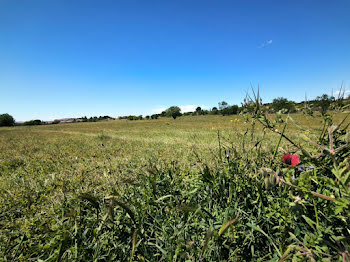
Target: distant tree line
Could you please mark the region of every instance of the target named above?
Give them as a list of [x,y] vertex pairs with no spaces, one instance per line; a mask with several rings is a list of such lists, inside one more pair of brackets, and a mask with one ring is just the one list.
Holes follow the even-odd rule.
[[324,115],[329,110],[334,110],[350,106],[350,95],[346,99],[342,96],[337,97],[326,95],[328,94],[324,94],[316,97],[316,99],[308,101],[307,99],[299,103],[289,100],[286,98],[281,97],[273,99],[272,103],[264,104],[264,108],[267,112],[271,113],[275,113],[279,112],[284,113],[288,113],[305,112],[309,114],[313,114],[313,112],[319,112]]
[[22,123],[23,122],[15,122],[14,118],[10,115],[6,113],[7,114],[0,114],[0,126],[13,126],[17,125],[18,126],[22,125],[26,126],[43,125],[55,124],[64,123],[86,122],[95,122],[108,120],[113,119],[115,119],[109,116],[100,116],[98,117],[96,116],[88,118],[86,116],[79,118],[66,119],[61,121],[62,120],[58,120],[50,121],[46,122],[38,119],[26,121]]
[[[350,95],[345,99],[345,90],[341,89],[338,94],[338,97],[330,96],[326,94],[317,97],[313,100],[306,100],[298,103],[283,97],[276,98],[270,103],[262,104],[262,110],[268,113],[288,113],[303,112],[312,115],[315,111],[325,115],[328,110],[333,110],[350,107]],[[181,116],[217,115],[235,115],[249,111],[249,106],[245,100],[241,107],[237,105],[229,105],[226,101],[218,102],[218,107],[214,107],[209,110],[203,109],[201,107],[197,107],[195,111],[182,113],[180,108],[177,106],[172,106],[159,114],[148,115],[144,117],[141,115],[137,116],[133,115],[119,117],[119,119],[134,120],[153,119],[157,119],[160,117],[171,117],[174,119]],[[27,121],[23,123],[16,123],[14,118],[6,113],[4,114],[0,114],[0,126],[29,125],[58,124],[60,120],[56,120],[51,122],[44,122],[39,119]],[[70,122],[95,122],[108,120],[113,118],[109,116],[96,116],[88,118],[85,116],[81,118],[72,119]],[[61,121],[66,123],[68,121]]]
[[[307,100],[298,103],[283,97],[276,98],[270,103],[266,103],[262,105],[262,109],[266,112],[271,113],[275,113],[279,112],[283,114],[288,113],[304,112],[307,111],[310,115],[314,112],[321,112],[321,114],[325,114],[328,110],[332,110],[346,106],[350,106],[350,96],[344,98],[344,92],[343,95],[337,98],[326,94],[316,97],[316,99],[308,101]],[[142,115],[136,116],[132,115],[119,117],[119,119],[135,120],[152,119],[157,119],[160,117],[171,117],[175,119],[180,116],[188,116],[211,115],[234,115],[247,112],[247,108],[243,102],[241,108],[237,105],[229,105],[226,101],[218,102],[218,107],[214,107],[209,110],[203,109],[201,107],[197,107],[195,111],[182,113],[180,108],[177,106],[172,106],[159,114],[148,115],[144,117]]]
[[158,114],[156,114],[148,115],[144,117],[141,115],[137,116],[133,115],[125,116],[120,116],[119,119],[135,120],[152,119],[157,119],[160,117],[171,117],[174,119],[181,116],[188,116],[211,115],[234,115],[239,113],[240,109],[238,105],[229,105],[227,102],[223,101],[219,103],[219,110],[217,107],[213,107],[211,110],[207,110],[200,108],[202,107],[197,107],[195,111],[191,112],[186,112],[182,113],[180,107],[176,106],[172,106]]
[[111,119],[115,119],[109,116],[100,116],[98,117],[96,116],[88,118],[85,116],[81,118],[79,118],[77,119],[81,121],[78,122],[94,122],[103,121]]

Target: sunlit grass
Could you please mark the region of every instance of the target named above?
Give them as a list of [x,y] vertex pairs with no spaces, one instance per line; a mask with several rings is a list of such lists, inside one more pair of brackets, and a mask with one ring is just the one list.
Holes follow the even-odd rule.
[[[210,173],[236,174],[241,180],[231,179],[243,185],[245,180],[257,183],[259,165],[268,164],[273,155],[279,136],[268,130],[263,131],[262,126],[246,116],[197,116],[181,117],[177,119],[163,118],[155,120],[129,121],[125,120],[91,123],[81,123],[22,127],[0,128],[0,229],[0,242],[7,243],[1,247],[0,253],[11,249],[11,259],[23,253],[23,261],[29,258],[31,242],[26,241],[34,236],[35,247],[32,256],[39,258],[41,250],[52,250],[42,258],[50,256],[56,258],[61,256],[57,243],[63,243],[62,236],[67,233],[73,234],[77,217],[90,225],[86,227],[97,231],[95,224],[89,224],[88,220],[100,223],[101,215],[77,209],[82,195],[94,205],[95,197],[100,205],[100,200],[111,195],[117,196],[122,195],[130,201],[130,205],[144,205],[143,201],[156,201],[169,204],[157,223],[158,230],[163,226],[163,237],[168,236],[169,243],[165,238],[162,247],[175,252],[173,239],[180,233],[186,235],[185,231],[181,231],[172,236],[168,235],[170,228],[177,224],[161,224],[167,213],[171,214],[179,224],[182,219],[189,219],[187,215],[178,217],[172,210],[174,203],[159,199],[181,199],[175,193],[181,189],[182,201],[189,201],[196,196],[197,180]],[[220,180],[217,186],[217,192],[205,191],[213,199],[208,208],[212,207],[217,224],[208,225],[196,217],[194,226],[202,228],[197,236],[193,236],[194,241],[203,241],[209,227],[218,231],[222,225],[224,219],[234,219],[230,216],[237,211],[222,208],[227,204],[234,203],[234,196],[240,200],[245,192],[230,192],[221,199],[214,198],[229,187]],[[318,148],[306,141],[301,135],[317,140],[322,131],[323,122],[321,118],[298,114],[290,115],[304,130],[299,129],[290,121],[285,131],[295,142],[300,143],[312,153],[316,153]],[[143,194],[139,189],[131,187],[158,172],[159,180],[166,179],[158,187],[163,196],[156,194],[151,197],[150,189],[141,187]],[[276,165],[281,166],[281,156],[286,153],[302,153],[282,139],[275,159]],[[211,247],[208,239],[205,253],[200,244],[196,243],[198,250],[193,253],[207,254],[211,257],[223,256],[217,247]],[[135,244],[135,227],[125,228],[125,245],[131,249],[131,240]],[[55,232],[57,239],[50,244],[46,238],[49,232]],[[232,166],[222,166],[225,161],[224,152],[228,152]],[[334,122],[339,122],[346,114],[334,114]],[[118,223],[130,223],[119,214]],[[143,252],[136,248],[136,259],[142,260],[140,256]],[[81,246],[79,252],[89,252],[89,248]],[[283,123],[276,126],[279,131],[283,130]],[[184,243],[182,249],[187,250],[189,243]],[[127,248],[122,254],[131,254]],[[279,253],[286,247],[281,244]],[[276,115],[270,115],[269,118],[274,119]],[[222,229],[218,237],[225,233]],[[149,240],[151,244],[160,243]],[[144,245],[148,240],[142,239]],[[100,237],[94,241],[102,241]],[[236,238],[242,237],[237,233]],[[15,259],[21,260],[20,256]],[[248,201],[259,201],[254,199]]]

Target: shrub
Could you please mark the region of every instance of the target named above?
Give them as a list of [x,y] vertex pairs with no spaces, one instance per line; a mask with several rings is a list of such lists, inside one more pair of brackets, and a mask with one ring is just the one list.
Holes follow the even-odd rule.
[[219,112],[217,108],[218,107],[213,107],[210,113],[210,114],[215,115],[217,115]]
[[54,124],[59,124],[60,122],[60,120],[55,120],[51,123]]
[[225,108],[221,110],[222,115],[233,115],[238,113],[239,107],[236,105],[232,105],[234,106],[230,106]]
[[40,120],[29,120],[31,121],[27,121],[22,124],[29,126],[32,125],[41,125],[43,122]]

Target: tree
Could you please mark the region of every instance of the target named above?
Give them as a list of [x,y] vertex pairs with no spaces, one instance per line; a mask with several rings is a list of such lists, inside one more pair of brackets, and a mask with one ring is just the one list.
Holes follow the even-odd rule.
[[198,106],[196,109],[196,114],[198,115],[202,114],[202,110],[201,107]]
[[285,112],[290,112],[294,110],[294,102],[282,97],[278,97],[280,98],[275,98],[272,103],[272,106],[276,113],[277,112],[281,110],[284,109],[287,111]]
[[217,107],[213,107],[211,111],[211,114],[216,115],[218,114],[218,110]]
[[15,122],[14,118],[10,115],[6,113],[5,114],[1,114],[0,117],[0,126],[14,126]]
[[321,113],[324,115],[328,109],[331,103],[331,98],[326,94],[321,95],[323,96],[318,96],[316,99],[316,104],[321,107]]
[[175,119],[179,116],[181,116],[181,109],[177,106],[172,106],[168,108],[165,112],[166,112],[166,116],[171,117],[173,117]]
[[223,116],[224,115],[232,115],[237,114],[239,109],[238,105],[232,105],[234,106],[227,107],[221,110]]
[[219,102],[218,105],[220,110],[227,108],[229,106],[227,102],[223,101],[221,102]]

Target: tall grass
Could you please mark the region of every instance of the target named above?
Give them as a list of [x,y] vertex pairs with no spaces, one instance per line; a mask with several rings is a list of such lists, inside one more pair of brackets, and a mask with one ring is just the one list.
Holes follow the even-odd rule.
[[[133,123],[122,121],[115,123],[95,123],[26,128],[4,129],[0,131],[1,146],[0,187],[0,255],[4,261],[287,261],[322,261],[349,261],[349,206],[350,160],[348,120],[339,120],[345,115],[310,117],[310,124],[296,121],[303,116],[266,115],[260,108],[260,99],[257,93],[246,105],[247,115],[238,117],[239,121],[226,117],[192,117],[166,121],[158,120]],[[288,153],[300,155],[301,165],[288,167],[281,160],[283,155]]]

